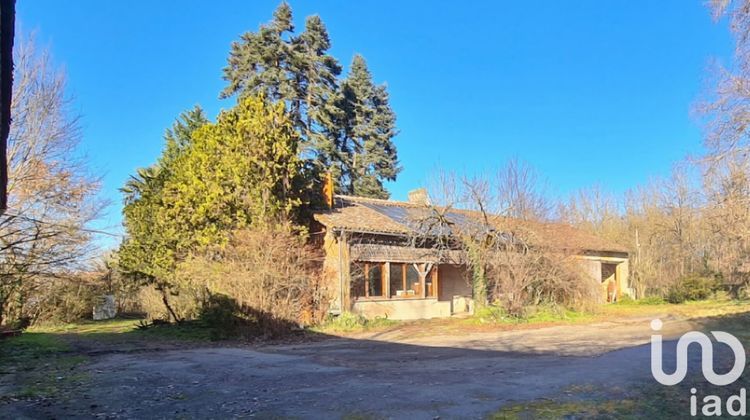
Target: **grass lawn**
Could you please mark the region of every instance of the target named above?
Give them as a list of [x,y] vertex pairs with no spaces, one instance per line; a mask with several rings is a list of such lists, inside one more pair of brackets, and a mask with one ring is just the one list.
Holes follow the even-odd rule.
[[81,339],[113,340],[122,339],[182,340],[193,341],[203,341],[211,339],[209,329],[195,322],[188,322],[177,325],[156,325],[144,330],[137,327],[143,322],[139,319],[113,319],[102,321],[85,321],[69,324],[47,325],[35,326],[28,329],[25,333],[32,333],[56,335],[69,335]]
[[85,357],[70,353],[71,347],[61,339],[52,334],[33,332],[27,332],[19,336],[0,341],[0,372],[5,378],[7,374],[13,378],[15,387],[6,395],[0,393],[0,399],[9,398],[46,397],[57,395],[59,390],[72,382],[85,380],[80,374],[72,372],[76,366],[85,361]]
[[77,386],[86,383],[87,374],[76,368],[88,360],[90,352],[114,350],[121,351],[141,348],[148,344],[167,344],[181,342],[200,342],[209,340],[210,332],[205,328],[193,324],[157,326],[145,330],[137,329],[141,320],[129,319],[116,319],[104,321],[84,321],[72,324],[33,326],[19,336],[0,340],[0,400],[45,397],[66,398]]

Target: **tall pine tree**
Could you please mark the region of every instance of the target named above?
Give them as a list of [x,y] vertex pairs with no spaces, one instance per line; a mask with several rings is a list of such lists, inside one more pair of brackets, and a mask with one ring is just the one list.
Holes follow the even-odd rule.
[[349,185],[342,185],[346,192],[354,195],[379,198],[388,198],[388,194],[383,185],[384,180],[394,181],[401,169],[398,162],[397,152],[392,140],[397,133],[395,123],[396,117],[389,104],[388,94],[385,85],[375,85],[372,80],[372,76],[363,57],[357,54],[353,60],[349,74],[342,84],[343,99],[341,105],[344,111],[343,129],[345,137],[341,148],[346,158],[345,166],[349,171],[345,174]]
[[293,29],[291,9],[288,4],[282,3],[277,9],[271,22],[261,26],[257,33],[247,32],[241,36],[241,40],[232,43],[227,65],[224,69],[224,79],[229,83],[219,96],[225,98],[238,94],[242,97],[252,95],[261,94],[272,100],[291,100],[293,104],[298,101],[297,94],[299,90],[291,69],[292,51],[290,40]]
[[340,118],[341,112],[337,105],[339,97],[338,77],[341,72],[341,67],[336,59],[327,53],[331,45],[327,30],[321,19],[317,15],[306,18],[305,31],[295,40],[297,57],[295,70],[301,82],[300,96],[303,100],[304,119],[301,123],[302,133],[307,142],[306,149],[302,151],[313,159],[318,169],[323,170],[330,167],[338,160],[337,155],[336,133],[337,129],[336,121]]
[[288,4],[282,3],[276,10],[272,21],[260,27],[258,31],[243,34],[240,41],[233,43],[224,76],[228,83],[221,96],[225,98],[236,96],[240,98],[261,93],[270,100],[284,103],[301,138],[300,155],[305,162],[306,176],[310,182],[319,182],[323,171],[331,171],[337,181],[337,192],[387,198],[388,194],[383,185],[384,180],[394,180],[399,171],[396,150],[391,138],[396,134],[395,115],[388,103],[388,95],[384,86],[375,86],[363,58],[356,56],[349,77],[344,82],[340,82],[341,66],[329,52],[331,44],[327,29],[319,16],[311,16],[306,19],[304,31],[297,36],[293,35],[292,13]]

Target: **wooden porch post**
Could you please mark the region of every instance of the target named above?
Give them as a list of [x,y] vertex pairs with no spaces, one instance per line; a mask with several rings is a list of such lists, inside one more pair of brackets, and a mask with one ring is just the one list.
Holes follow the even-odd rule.
[[421,298],[426,298],[426,276],[429,272],[432,267],[433,267],[433,263],[429,263],[417,264],[413,264],[413,265],[418,274],[420,278],[420,294]]
[[391,263],[387,261],[384,265],[383,270],[384,268],[383,277],[383,297],[388,298],[390,298],[390,279],[391,281],[390,271]]

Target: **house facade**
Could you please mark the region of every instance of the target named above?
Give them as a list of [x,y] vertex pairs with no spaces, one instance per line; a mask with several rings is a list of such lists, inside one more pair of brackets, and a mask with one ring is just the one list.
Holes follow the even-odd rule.
[[[325,253],[323,270],[326,285],[331,301],[330,309],[332,313],[353,312],[369,318],[384,317],[391,319],[424,319],[471,313],[473,309],[471,271],[459,251],[444,247],[435,247],[428,238],[450,236],[450,232],[435,231],[442,228],[428,227],[422,222],[427,211],[423,195],[410,193],[410,202],[404,202],[346,196],[334,196],[330,209],[316,213],[314,218],[320,229],[316,229],[322,236],[321,244]],[[537,235],[551,237],[557,249],[574,251],[572,257],[578,260],[586,273],[601,283],[603,300],[612,302],[628,292],[628,254],[625,248],[567,225],[550,223],[535,223],[532,227]],[[448,226],[458,226],[478,223],[479,213],[460,210],[450,210],[443,213]]]

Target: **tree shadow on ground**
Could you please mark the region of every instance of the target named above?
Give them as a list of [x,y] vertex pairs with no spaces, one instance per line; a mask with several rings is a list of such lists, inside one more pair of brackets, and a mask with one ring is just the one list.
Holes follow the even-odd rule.
[[[92,377],[73,386],[63,402],[64,386],[54,377],[32,376],[33,381],[57,384],[56,394],[43,396],[46,405],[36,404],[32,397],[14,405],[15,413],[33,417],[83,416],[97,414],[80,395],[92,395],[98,407],[129,417],[142,417],[145,412],[136,411],[131,401],[140,401],[149,411],[147,417],[170,417],[177,409],[194,417],[230,417],[250,413],[284,416],[315,417],[330,413],[332,417],[345,417],[352,413],[363,413],[373,417],[482,417],[504,407],[543,399],[557,404],[555,414],[661,414],[685,417],[690,386],[699,385],[699,392],[716,392],[709,388],[701,388],[697,377],[692,376],[678,387],[662,387],[651,378],[649,345],[623,348],[596,356],[562,356],[553,352],[539,352],[524,343],[509,343],[504,351],[466,346],[430,346],[334,336],[320,332],[302,331],[290,322],[291,338],[269,339],[249,345],[247,339],[212,340],[205,324],[187,323],[180,325],[159,325],[143,330],[134,328],[135,322],[121,325],[111,320],[109,329],[99,327],[109,323],[91,323],[91,331],[73,334],[64,330],[41,333],[31,332],[0,345],[4,359],[8,350],[28,355],[38,348],[30,373],[57,358],[82,355],[89,358],[73,371],[88,371]],[[696,319],[693,323],[701,329],[727,331],[745,340],[749,337],[750,313]],[[563,339],[566,329],[551,328],[533,332]],[[665,360],[674,360],[674,341],[665,343]],[[603,330],[599,339],[606,340],[617,331]],[[25,338],[27,347],[5,345]],[[0,412],[11,412],[8,403],[0,401]],[[644,334],[651,334],[649,325],[644,322]],[[620,401],[611,410],[605,403]],[[538,413],[524,407],[519,413]],[[0,375],[0,381],[7,381],[8,375]],[[213,391],[220,384],[220,394]],[[580,346],[593,344],[581,341]]]

